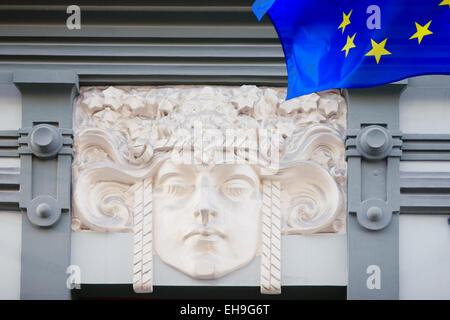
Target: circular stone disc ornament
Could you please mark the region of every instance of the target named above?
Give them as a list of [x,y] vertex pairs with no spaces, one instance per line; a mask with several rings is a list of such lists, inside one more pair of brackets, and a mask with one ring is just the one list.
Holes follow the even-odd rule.
[[30,133],[30,146],[32,151],[37,157],[44,158],[50,158],[54,156],[59,152],[62,147],[63,143],[63,139],[61,134],[56,127],[46,124],[41,124],[34,127]]
[[28,217],[33,224],[44,227],[51,226],[59,220],[61,213],[61,211],[57,204],[57,201],[53,198],[49,196],[38,196],[32,200],[27,210]]
[[382,159],[388,156],[392,152],[393,141],[391,133],[383,127],[375,125],[371,125],[361,130],[357,137],[357,141],[356,145],[359,152],[364,158],[371,160],[377,160]]
[[370,230],[380,230],[388,226],[391,220],[392,216],[392,212],[387,208],[387,203],[379,199],[369,199],[362,202],[361,210],[357,212],[357,219],[359,224]]

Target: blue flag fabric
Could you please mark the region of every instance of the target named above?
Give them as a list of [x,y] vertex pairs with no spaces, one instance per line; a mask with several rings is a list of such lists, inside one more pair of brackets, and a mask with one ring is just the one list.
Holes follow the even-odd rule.
[[450,0],[256,0],[251,8],[259,21],[267,12],[276,30],[284,51],[288,75],[288,90],[287,99],[331,88],[358,88],[376,86],[397,81],[408,77],[431,74],[450,74]]

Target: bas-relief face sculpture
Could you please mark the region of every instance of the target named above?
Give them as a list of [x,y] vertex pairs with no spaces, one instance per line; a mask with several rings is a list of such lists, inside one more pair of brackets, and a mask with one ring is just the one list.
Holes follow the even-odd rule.
[[175,164],[170,161],[166,161],[159,170],[154,180],[153,198],[154,222],[154,247],[155,251],[162,261],[196,278],[209,279],[220,277],[250,262],[256,254],[259,247],[261,199],[259,177],[250,165],[220,165],[216,166]]
[[[341,233],[345,231],[345,198],[346,172],[343,141],[346,113],[345,102],[337,92],[326,92],[284,101],[286,91],[282,89],[260,89],[253,86],[237,87],[191,87],[83,88],[74,108],[74,138],[73,187],[74,201],[72,227],[75,231],[134,232],[135,241],[134,258],[134,287],[147,292],[151,281],[151,261],[153,254],[157,255],[164,263],[192,277],[200,279],[216,279],[248,264],[256,255],[261,254],[261,286],[268,293],[279,292],[281,251],[280,246],[281,234]],[[166,155],[174,148],[173,140],[176,129],[193,129],[198,121],[215,130],[252,128],[258,130],[269,128],[278,130],[282,138],[279,159],[279,171],[269,172],[265,164],[242,161],[233,164],[211,161],[180,164]],[[259,148],[260,155],[267,151],[263,148]]]

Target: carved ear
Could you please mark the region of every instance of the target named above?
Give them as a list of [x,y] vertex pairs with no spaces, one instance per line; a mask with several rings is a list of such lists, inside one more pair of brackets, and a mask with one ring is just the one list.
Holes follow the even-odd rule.
[[319,232],[330,227],[336,219],[343,209],[343,198],[342,191],[334,179],[328,171],[315,163],[308,161],[296,163],[295,166],[281,170],[274,178],[281,181],[281,202],[283,221],[282,232],[285,234],[307,234]]

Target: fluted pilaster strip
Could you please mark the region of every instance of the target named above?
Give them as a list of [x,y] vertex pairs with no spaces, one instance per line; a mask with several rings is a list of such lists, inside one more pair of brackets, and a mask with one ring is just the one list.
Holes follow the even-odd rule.
[[133,269],[133,288],[136,293],[148,293],[153,291],[152,284],[153,255],[152,252],[152,181],[150,177],[136,183],[136,185],[134,196],[134,246]]
[[263,180],[262,228],[262,243],[261,266],[261,294],[281,294],[281,221],[280,198],[280,182],[278,182],[267,180]]

